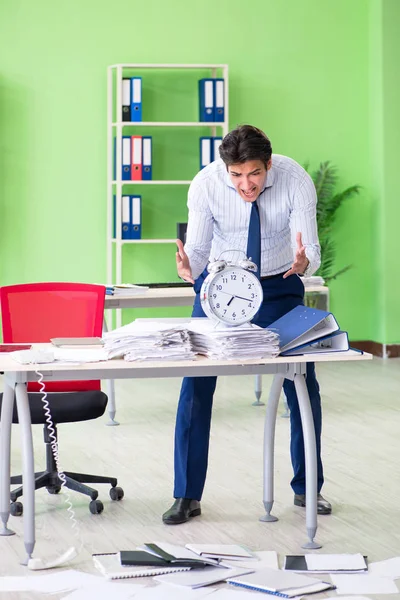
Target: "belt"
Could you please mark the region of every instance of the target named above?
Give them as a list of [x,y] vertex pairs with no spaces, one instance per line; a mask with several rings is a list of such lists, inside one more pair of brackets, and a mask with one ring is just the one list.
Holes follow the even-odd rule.
[[262,276],[260,279],[261,281],[266,280],[272,279],[280,277],[282,277],[285,273],[287,271],[276,274],[266,276]]

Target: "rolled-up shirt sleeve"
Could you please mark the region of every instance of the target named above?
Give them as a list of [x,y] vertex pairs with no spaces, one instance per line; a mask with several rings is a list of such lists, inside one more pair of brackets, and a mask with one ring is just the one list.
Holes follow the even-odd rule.
[[214,220],[208,204],[206,196],[204,192],[204,188],[195,181],[193,181],[189,188],[187,205],[188,207],[188,224],[186,236],[185,251],[189,258],[193,278],[197,279],[206,266],[209,260],[210,253],[213,235]]
[[310,276],[317,271],[321,263],[321,255],[318,235],[316,209],[317,205],[317,196],[314,182],[307,172],[304,177],[294,191],[293,206],[290,216],[290,221],[291,239],[294,257],[297,249],[296,234],[301,231],[302,236],[302,242],[304,246],[309,265],[306,271],[306,275]]

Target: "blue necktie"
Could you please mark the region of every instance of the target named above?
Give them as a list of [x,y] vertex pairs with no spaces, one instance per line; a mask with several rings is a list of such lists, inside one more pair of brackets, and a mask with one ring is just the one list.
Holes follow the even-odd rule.
[[256,200],[252,204],[249,226],[248,234],[247,257],[253,261],[257,265],[258,269],[256,274],[259,279],[261,275],[261,235],[260,218],[259,209]]

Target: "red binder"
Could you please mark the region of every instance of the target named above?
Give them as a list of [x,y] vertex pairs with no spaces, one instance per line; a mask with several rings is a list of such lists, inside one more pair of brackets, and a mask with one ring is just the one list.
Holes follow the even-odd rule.
[[131,159],[132,163],[131,174],[131,180],[137,181],[138,180],[142,180],[142,136],[131,136]]

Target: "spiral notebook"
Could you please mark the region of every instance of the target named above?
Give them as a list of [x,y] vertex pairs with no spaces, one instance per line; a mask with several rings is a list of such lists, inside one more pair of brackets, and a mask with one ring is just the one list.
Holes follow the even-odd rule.
[[92,555],[95,567],[108,579],[111,580],[133,578],[160,575],[182,571],[187,571],[191,569],[188,567],[175,567],[169,566],[165,567],[143,566],[122,566],[120,560],[120,553],[113,553],[111,554],[96,554]]

